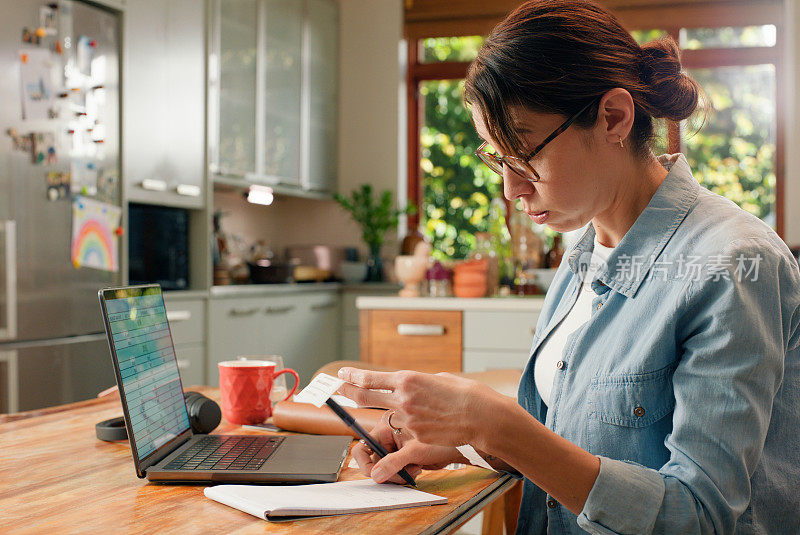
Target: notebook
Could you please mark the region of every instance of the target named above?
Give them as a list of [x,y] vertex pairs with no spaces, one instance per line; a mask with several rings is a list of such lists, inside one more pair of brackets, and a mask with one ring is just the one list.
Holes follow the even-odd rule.
[[435,495],[392,483],[379,484],[371,479],[286,487],[270,487],[250,485],[220,485],[205,488],[204,493],[206,497],[263,519],[271,521],[286,521],[307,518],[379,511],[443,504],[447,503],[447,498]]

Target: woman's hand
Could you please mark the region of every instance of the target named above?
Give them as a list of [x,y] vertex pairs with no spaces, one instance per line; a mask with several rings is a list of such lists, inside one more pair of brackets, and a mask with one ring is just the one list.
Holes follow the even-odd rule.
[[394,427],[402,430],[400,436],[404,438],[414,438],[427,445],[435,445],[452,447],[467,444],[483,449],[483,438],[484,422],[496,415],[496,407],[504,405],[506,398],[484,384],[447,373],[431,374],[409,371],[379,372],[346,367],[339,370],[339,377],[347,382],[338,389],[342,394],[363,406],[380,407],[394,410],[390,421]]
[[387,421],[388,412],[382,418],[380,422],[371,430],[370,435],[382,445],[389,453],[386,457],[382,458],[371,450],[363,441],[359,441],[352,449],[352,455],[357,462],[362,473],[379,483],[387,481],[402,484],[407,483],[396,473],[404,467],[412,477],[416,477],[422,470],[434,470],[443,468],[453,462],[464,462],[463,456],[453,447],[439,446],[424,444],[407,434],[397,434],[392,430]]

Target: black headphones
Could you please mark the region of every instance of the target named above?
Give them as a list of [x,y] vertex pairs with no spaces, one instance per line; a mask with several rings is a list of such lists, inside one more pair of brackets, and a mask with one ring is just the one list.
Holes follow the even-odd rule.
[[[185,393],[184,397],[191,426],[193,433],[206,434],[214,430],[219,424],[221,420],[221,413],[219,405],[214,401],[197,392],[190,391]],[[117,417],[95,424],[96,434],[98,439],[106,441],[114,441],[127,440],[128,436],[123,417]]]

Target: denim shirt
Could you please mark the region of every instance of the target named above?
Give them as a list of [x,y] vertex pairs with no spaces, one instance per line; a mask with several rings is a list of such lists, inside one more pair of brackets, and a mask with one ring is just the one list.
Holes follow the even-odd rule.
[[737,533],[800,533],[800,269],[785,243],[765,223],[698,184],[682,154],[659,157],[669,174],[614,251],[592,285],[595,294],[591,318],[568,338],[554,381],[548,408],[536,391],[533,369],[539,347],[576,301],[584,265],[590,260],[595,232],[591,223],[577,244],[567,251],[549,290],[537,324],[530,357],[519,387],[518,403],[550,429],[600,458],[600,471],[582,511],[576,516],[526,478],[517,533]]

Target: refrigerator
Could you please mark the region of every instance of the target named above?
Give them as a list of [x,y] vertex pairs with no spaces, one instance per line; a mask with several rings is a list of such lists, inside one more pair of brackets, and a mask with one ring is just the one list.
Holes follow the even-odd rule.
[[107,242],[106,254],[116,252],[116,264],[99,268],[76,264],[73,248],[73,205],[77,198],[100,203],[112,213],[120,213],[120,16],[116,11],[83,1],[0,0],[0,195],[0,413],[10,413],[92,398],[115,382],[97,297],[98,289],[121,283],[119,228]]

